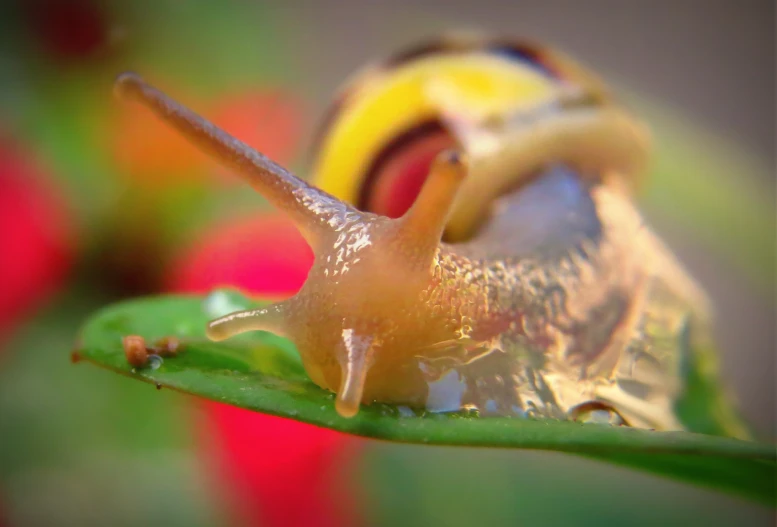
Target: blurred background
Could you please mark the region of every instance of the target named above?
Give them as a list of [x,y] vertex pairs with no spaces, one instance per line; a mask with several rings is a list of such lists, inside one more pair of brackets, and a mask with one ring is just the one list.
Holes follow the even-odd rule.
[[775,209],[775,99],[774,2],[767,0],[592,1],[548,0],[278,2],[167,0],[4,0],[0,5],[0,526],[47,525],[424,525],[651,524],[774,525],[774,512],[745,502],[654,477],[561,454],[402,446],[360,440],[289,421],[189,399],[68,360],[80,324],[94,309],[122,298],[165,291],[205,291],[225,280],[251,291],[276,295],[292,292],[304,276],[307,251],[266,212],[262,200],[184,144],[141,109],[116,104],[111,87],[115,74],[131,68],[276,160],[306,174],[305,149],[333,91],[354,70],[397,49],[447,29],[480,29],[553,43],[602,74],[655,129],[657,150],[652,177],[641,198],[645,214],[714,298],[724,377],[762,440],[775,438]]

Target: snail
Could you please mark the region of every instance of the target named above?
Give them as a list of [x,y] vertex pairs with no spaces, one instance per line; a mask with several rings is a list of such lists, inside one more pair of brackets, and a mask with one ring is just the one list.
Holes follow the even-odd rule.
[[438,411],[478,410],[481,414],[516,415],[553,419],[577,419],[603,412],[608,422],[662,430],[684,430],[675,408],[685,389],[681,372],[690,321],[704,329],[710,316],[706,296],[640,216],[633,201],[650,155],[648,129],[616,102],[603,82],[565,55],[536,45],[505,39],[452,35],[410,49],[356,75],[343,89],[317,140],[313,184],[299,178],[130,73],[121,74],[115,84],[119,97],[146,105],[190,141],[234,171],[295,224],[316,255],[306,283],[293,297],[266,307],[229,314],[209,323],[207,337],[218,341],[246,331],[263,330],[287,337],[296,344],[307,374],[316,385],[336,393],[335,408],[344,417],[356,416],[362,404],[380,402]]

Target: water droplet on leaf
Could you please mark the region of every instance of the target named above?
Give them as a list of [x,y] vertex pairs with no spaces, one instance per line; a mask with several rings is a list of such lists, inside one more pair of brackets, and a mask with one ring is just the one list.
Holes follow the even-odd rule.
[[148,359],[149,361],[149,366],[151,370],[156,370],[160,368],[164,362],[164,360],[158,355],[150,355]]
[[600,401],[588,401],[570,409],[569,414],[570,418],[578,422],[600,424],[605,424],[615,426],[628,426],[626,420],[613,408],[607,404]]

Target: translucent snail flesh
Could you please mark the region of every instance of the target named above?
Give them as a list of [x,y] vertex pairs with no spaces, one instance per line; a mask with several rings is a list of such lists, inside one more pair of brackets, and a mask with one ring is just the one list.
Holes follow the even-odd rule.
[[[674,407],[684,388],[680,373],[680,341],[689,317],[706,323],[706,299],[644,223],[630,198],[646,159],[647,135],[642,126],[613,102],[600,81],[560,54],[524,44],[485,38],[448,37],[398,56],[358,76],[346,89],[321,141],[314,179],[331,194],[307,183],[129,73],[116,80],[121,97],[143,103],[197,146],[234,170],[295,223],[317,256],[306,282],[295,296],[265,308],[229,314],[208,324],[207,335],[217,341],[248,330],[268,330],[294,341],[312,381],[337,393],[336,408],[342,416],[354,416],[362,403],[385,402],[444,411],[476,406],[483,413],[569,419],[589,408],[605,408],[632,426],[670,430],[683,428]],[[420,190],[407,209],[395,210],[380,189],[395,189],[401,183]],[[403,181],[414,146],[424,145],[425,163],[420,181]]]

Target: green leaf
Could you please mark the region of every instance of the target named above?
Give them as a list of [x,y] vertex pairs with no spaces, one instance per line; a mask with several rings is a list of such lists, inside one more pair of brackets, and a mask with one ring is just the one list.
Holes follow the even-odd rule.
[[[228,311],[247,308],[257,304],[238,294],[219,291],[205,298],[193,296],[161,296],[124,302],[103,309],[84,326],[78,348],[78,358],[150,383],[264,413],[286,417],[360,436],[410,443],[552,450],[578,454],[702,485],[770,504],[774,504],[776,455],[774,446],[701,434],[650,431],[590,424],[493,417],[482,418],[466,413],[436,414],[379,404],[364,407],[355,418],[341,418],[334,409],[332,394],[314,385],[306,375],[293,345],[283,339],[264,332],[252,332],[219,344],[204,339],[205,321]],[[157,368],[133,369],[126,361],[120,339],[126,334],[140,334],[150,341],[172,335],[182,338],[183,346],[179,356],[165,359]]]

